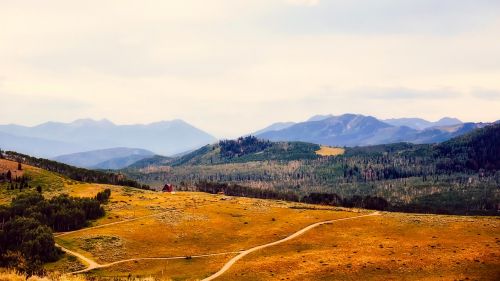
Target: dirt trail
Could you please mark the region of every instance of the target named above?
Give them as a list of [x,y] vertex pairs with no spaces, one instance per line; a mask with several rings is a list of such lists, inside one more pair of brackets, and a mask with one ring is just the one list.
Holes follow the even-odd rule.
[[84,273],[96,269],[109,267],[118,264],[132,261],[149,260],[173,260],[180,259],[197,258],[217,256],[232,254],[236,254],[241,253],[240,251],[234,252],[227,252],[208,254],[188,256],[164,257],[154,257],[134,258],[122,260],[117,261],[105,264],[99,264],[94,261],[87,258],[80,254],[76,253],[58,245],[64,251],[68,253],[76,256],[89,264],[88,268],[76,271],[70,273],[75,274]]
[[230,269],[232,265],[245,256],[253,252],[261,249],[279,244],[290,240],[295,238],[316,227],[322,225],[326,224],[330,224],[337,221],[347,220],[370,216],[377,215],[379,214],[379,212],[375,212],[370,214],[352,217],[338,219],[326,221],[315,223],[304,228],[298,231],[287,237],[277,241],[254,247],[250,249],[243,251],[239,254],[227,262],[219,271],[212,275],[202,280],[203,281],[208,281],[213,280],[218,277],[225,273],[226,271]]
[[72,273],[78,273],[86,271],[89,271],[96,268],[101,267],[101,265],[94,261],[76,252],[70,250],[61,246],[56,243],[55,245],[58,247],[60,247],[63,251],[76,257],[88,264],[87,268],[83,270],[74,272]]
[[[134,258],[121,260],[105,264],[100,264],[95,261],[80,254],[63,247],[61,245],[55,244],[65,252],[75,256],[88,265],[87,268],[72,272],[72,274],[84,273],[95,269],[109,267],[118,264],[131,261],[148,260],[169,260],[193,258],[198,258],[234,254],[239,254],[230,260],[216,273],[202,280],[203,281],[209,281],[218,277],[224,273],[237,261],[250,253],[261,249],[279,244],[291,240],[316,227],[325,224],[330,224],[337,221],[347,220],[369,216],[378,215],[380,212],[375,212],[370,214],[332,220],[315,223],[304,228],[280,240],[257,246],[247,250],[206,254],[187,256],[165,257],[154,257]],[[82,231],[94,229],[118,224],[161,215],[169,212],[164,212],[141,217],[115,222],[78,230],[56,234],[55,237],[58,237]]]

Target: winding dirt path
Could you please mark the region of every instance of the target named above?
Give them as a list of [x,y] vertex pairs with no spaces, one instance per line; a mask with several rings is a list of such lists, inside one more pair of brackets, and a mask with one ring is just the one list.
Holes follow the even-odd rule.
[[79,273],[85,271],[89,271],[93,269],[101,267],[102,265],[99,264],[93,260],[90,259],[76,252],[75,252],[63,247],[60,245],[56,243],[55,245],[60,248],[65,252],[74,256],[75,256],[81,260],[88,264],[87,268],[83,270],[74,272],[71,273]]
[[225,273],[226,271],[230,269],[232,265],[245,256],[251,253],[261,249],[279,244],[288,241],[297,237],[312,229],[321,225],[328,224],[338,221],[354,219],[364,217],[370,216],[379,215],[379,212],[374,212],[374,213],[352,217],[338,219],[326,221],[315,223],[304,228],[283,239],[273,242],[254,247],[250,249],[243,251],[234,257],[225,264],[219,271],[212,275],[202,280],[203,281],[208,281],[213,280],[218,277]]
[[[87,268],[70,273],[75,274],[84,273],[95,269],[109,267],[114,265],[131,261],[148,260],[171,260],[193,258],[198,258],[234,254],[238,254],[226,263],[219,271],[201,281],[210,281],[220,276],[232,267],[232,265],[245,256],[255,251],[291,240],[318,226],[326,224],[330,224],[337,221],[347,220],[370,216],[379,215],[379,212],[374,212],[369,214],[352,217],[336,219],[327,221],[318,222],[310,225],[280,240],[257,246],[247,250],[206,254],[187,256],[163,257],[154,257],[134,258],[121,260],[105,264],[101,264],[76,252],[70,250],[56,243],[56,246],[61,248],[65,252],[75,256],[88,265]],[[140,217],[96,226],[73,231],[55,234],[55,237],[58,237],[82,231],[105,227],[108,226],[137,220],[145,218],[157,216],[168,213],[168,212],[154,214]]]
[[188,256],[163,257],[156,257],[134,258],[121,260],[105,264],[99,264],[77,253],[71,251],[60,246],[65,252],[66,252],[74,255],[86,262],[90,264],[87,268],[77,271],[71,272],[71,274],[75,274],[84,273],[96,269],[109,267],[118,264],[132,261],[149,260],[175,260],[180,259],[197,258],[217,256],[232,254],[236,254],[241,253],[240,251],[234,252],[227,252],[208,254]]

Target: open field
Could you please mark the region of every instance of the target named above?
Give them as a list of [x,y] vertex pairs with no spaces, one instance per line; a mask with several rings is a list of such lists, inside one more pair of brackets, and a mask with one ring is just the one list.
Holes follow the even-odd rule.
[[[465,279],[494,280],[500,275],[500,238],[498,231],[500,220],[495,217],[474,217],[419,215],[384,213],[378,216],[336,222],[313,229],[293,240],[252,253],[238,261],[219,280],[334,280],[421,280],[425,279],[446,280]],[[76,251],[102,264],[133,258],[189,256],[204,254],[238,251],[281,239],[312,223],[332,219],[357,216],[358,213],[301,204],[243,198],[234,198],[196,193],[163,194],[144,191],[137,191],[132,194],[115,190],[112,196],[108,218],[99,220],[96,224],[104,224],[107,220],[115,221],[114,215],[124,220],[135,208],[142,216],[161,211],[160,215],[94,229],[84,230],[58,237],[57,241],[63,246]],[[215,273],[236,253],[220,256],[164,261],[132,261],[94,270],[89,275],[102,277],[135,275],[168,278],[175,280],[197,280]],[[112,208],[123,204],[127,196],[137,203],[128,210]],[[75,191],[75,195],[95,192],[91,184]],[[158,206],[156,210],[150,210],[147,206]]]
[[498,230],[500,223],[499,218],[469,218],[465,217],[392,214],[387,213],[380,216],[367,217],[361,220],[340,221],[334,224],[321,226],[298,238],[289,242],[251,254],[236,264],[218,280],[500,280],[500,238]]
[[321,150],[316,151],[316,154],[323,156],[335,156],[344,154],[345,150],[344,148],[334,147],[325,146],[321,146],[320,149]]

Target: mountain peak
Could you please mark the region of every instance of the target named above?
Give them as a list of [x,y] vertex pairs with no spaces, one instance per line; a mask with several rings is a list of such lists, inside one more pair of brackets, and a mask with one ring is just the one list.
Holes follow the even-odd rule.
[[331,114],[326,114],[324,115],[315,115],[309,118],[307,121],[321,121],[325,119],[327,119],[335,116]]
[[458,124],[463,123],[462,121],[456,118],[452,117],[444,117],[440,119],[436,122],[457,122],[454,124]]
[[439,119],[438,121],[434,122],[434,126],[448,126],[461,124],[464,123],[460,120],[456,118],[446,117]]
[[84,118],[80,119],[77,119],[70,123],[71,125],[80,126],[88,126],[93,125],[106,126],[115,125],[109,120],[104,118],[100,120],[96,120],[89,118]]

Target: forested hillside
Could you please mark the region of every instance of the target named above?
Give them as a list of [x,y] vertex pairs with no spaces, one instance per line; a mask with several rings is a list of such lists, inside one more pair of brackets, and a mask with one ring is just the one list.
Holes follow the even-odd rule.
[[175,160],[169,165],[150,166],[146,169],[132,169],[127,171],[130,175],[139,180],[158,185],[168,182],[176,184],[178,188],[189,190],[196,189],[200,182],[207,182],[236,184],[252,188],[277,191],[281,194],[292,192],[300,198],[304,198],[312,193],[324,193],[335,194],[342,198],[349,198],[356,195],[378,197],[388,201],[392,209],[410,211],[444,213],[496,214],[500,200],[500,175],[498,162],[500,158],[498,153],[500,125],[496,124],[477,130],[467,135],[436,145],[425,144],[421,145],[402,143],[362,147],[346,148],[345,153],[339,156],[320,157],[314,153],[319,147],[312,144],[296,142],[287,142],[271,143],[253,138],[223,141],[216,145],[208,146]]
[[127,186],[146,189],[150,189],[148,185],[141,184],[135,180],[129,179],[121,173],[111,173],[100,171],[90,170],[82,168],[79,168],[47,159],[33,157],[11,151],[3,152],[0,149],[0,157],[21,163],[26,164],[63,175],[71,179],[84,182],[110,184]]
[[319,145],[301,142],[272,142],[258,139],[253,136],[241,137],[235,140],[222,140],[215,144],[205,146],[199,149],[175,159],[167,158],[160,156],[144,159],[128,167],[131,168],[145,168],[149,166],[155,166],[168,165],[173,167],[191,165],[208,165],[234,163],[240,163],[256,161],[285,161],[311,159],[320,158],[316,153],[320,148]]
[[465,170],[478,171],[482,169],[488,173],[493,173],[500,170],[500,122],[483,129],[477,130],[469,134],[458,137],[445,142],[435,147],[435,157],[437,160],[437,167],[439,170],[446,171],[460,172]]

